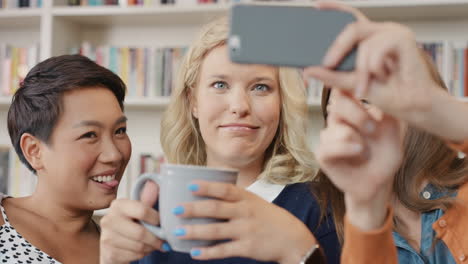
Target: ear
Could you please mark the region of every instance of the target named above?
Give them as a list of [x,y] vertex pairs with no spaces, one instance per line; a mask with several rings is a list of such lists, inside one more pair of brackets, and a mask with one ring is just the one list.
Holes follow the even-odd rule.
[[24,133],[21,137],[20,142],[20,146],[22,151],[25,158],[31,166],[31,167],[37,171],[43,169],[42,153],[43,143],[38,139],[32,135],[28,133]]
[[188,98],[189,98],[192,115],[194,118],[198,119],[198,110],[196,97],[195,97],[193,92],[193,88],[189,88],[187,94]]
[[192,114],[197,120],[198,118],[198,110],[196,106],[193,106],[192,109]]

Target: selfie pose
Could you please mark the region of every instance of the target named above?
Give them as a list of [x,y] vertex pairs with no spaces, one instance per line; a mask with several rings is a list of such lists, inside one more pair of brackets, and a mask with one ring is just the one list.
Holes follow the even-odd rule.
[[131,154],[131,145],[126,132],[126,118],[123,112],[123,103],[125,95],[125,85],[118,76],[85,57],[76,54],[49,58],[32,68],[15,94],[8,113],[8,129],[12,144],[20,159],[37,177],[37,186],[31,196],[16,198],[0,195],[0,241],[0,263],[99,263],[99,238],[100,228],[91,218],[94,210],[105,208],[116,198],[117,188]]
[[[161,143],[169,163],[198,165],[210,167],[234,169],[239,171],[237,185],[217,183],[195,182],[191,189],[195,195],[210,196],[221,200],[206,200],[196,204],[181,204],[172,212],[180,217],[207,217],[224,219],[226,222],[196,226],[181,226],[173,230],[181,240],[190,240],[192,236],[202,240],[223,240],[224,242],[208,248],[194,248],[190,254],[171,251],[170,245],[156,237],[135,220],[142,220],[154,225],[159,224],[159,213],[152,208],[156,201],[158,188],[151,182],[147,182],[140,201],[118,200],[112,203],[109,213],[102,219],[101,263],[125,263],[140,259],[137,263],[199,263],[198,259],[213,259],[205,263],[259,263],[263,261],[274,261],[282,263],[299,263],[312,248],[320,247],[315,253],[324,252],[330,263],[339,263],[340,246],[333,222],[326,207],[320,207],[311,190],[321,188],[306,182],[312,179],[316,172],[314,157],[306,147],[306,128],[307,110],[305,89],[299,72],[294,69],[260,65],[246,65],[234,64],[229,60],[227,47],[228,27],[227,19],[221,19],[207,25],[192,45],[183,61],[172,100],[162,121]],[[288,226],[295,226],[294,232],[289,231]],[[188,186],[180,186],[182,192]]]
[[[326,67],[312,67],[306,70],[306,75],[315,77],[340,90],[325,90],[322,110],[328,114],[328,126],[322,133],[317,155],[322,169],[343,193],[346,206],[345,237],[342,259],[343,263],[462,263],[466,258],[468,243],[465,224],[468,220],[468,160],[460,151],[466,151],[466,144],[461,143],[468,137],[466,122],[451,117],[454,112],[458,115],[467,111],[467,106],[449,95],[445,86],[430,58],[418,48],[413,35],[409,29],[399,24],[370,22],[357,10],[334,3],[322,3],[322,7],[344,10],[354,13],[359,21],[343,32],[330,50],[325,60]],[[356,44],[359,51],[355,72],[339,72],[331,70],[339,59]],[[461,114],[462,119],[468,116]]]

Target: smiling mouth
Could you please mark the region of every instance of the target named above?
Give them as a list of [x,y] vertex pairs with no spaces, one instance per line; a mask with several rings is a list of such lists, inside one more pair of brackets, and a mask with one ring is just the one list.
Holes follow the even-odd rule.
[[103,176],[97,176],[90,178],[94,181],[99,183],[103,183],[110,182],[114,180],[115,180],[115,174],[111,175]]
[[259,129],[260,128],[259,126],[255,126],[247,124],[237,124],[233,123],[235,124],[230,124],[218,126],[221,128],[230,130],[235,131],[243,131]]

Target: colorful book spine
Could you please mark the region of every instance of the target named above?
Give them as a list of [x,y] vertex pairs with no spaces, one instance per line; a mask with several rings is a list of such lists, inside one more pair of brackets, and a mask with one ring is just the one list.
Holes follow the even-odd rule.
[[79,49],[75,48],[70,50],[72,53],[77,50],[83,55],[88,57],[100,65],[105,67],[118,74],[127,86],[127,93],[129,97],[150,98],[161,96],[168,96],[171,94],[178,69],[182,59],[187,49],[183,47],[168,48],[158,47],[126,47],[104,46],[93,47],[90,43],[84,42]]

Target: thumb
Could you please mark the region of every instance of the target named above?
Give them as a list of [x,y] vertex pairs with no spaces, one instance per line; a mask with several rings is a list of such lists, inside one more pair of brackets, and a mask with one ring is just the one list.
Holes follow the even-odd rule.
[[159,192],[159,188],[157,184],[152,181],[147,181],[144,186],[141,193],[140,198],[140,199],[143,203],[144,204],[153,207],[156,202],[158,198]]

